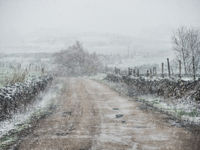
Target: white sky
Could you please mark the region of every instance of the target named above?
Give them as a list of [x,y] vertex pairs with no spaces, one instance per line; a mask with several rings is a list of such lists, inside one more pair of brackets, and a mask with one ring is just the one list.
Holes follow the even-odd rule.
[[140,38],[155,39],[170,39],[173,30],[182,25],[197,27],[200,27],[200,0],[0,0],[0,41],[9,40],[13,40],[33,32],[44,30],[57,29],[67,33],[91,32],[102,33],[114,33],[128,35]]

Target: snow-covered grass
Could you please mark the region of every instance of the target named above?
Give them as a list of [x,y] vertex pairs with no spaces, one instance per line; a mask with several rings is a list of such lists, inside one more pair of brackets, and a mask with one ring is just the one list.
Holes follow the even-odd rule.
[[23,78],[26,78],[33,75],[36,76],[41,76],[43,68],[45,73],[51,70],[52,64],[52,60],[51,60],[49,55],[46,56],[46,55],[41,54],[41,57],[40,54],[31,54],[26,53],[28,54],[13,54],[2,56],[1,55],[0,64],[0,87],[7,85],[7,83],[12,82],[10,81],[15,81],[15,79],[18,79],[23,80]]
[[108,64],[108,67],[112,67],[112,68],[116,67],[121,69],[123,70],[127,70],[129,66],[130,67],[132,67],[133,68],[137,66],[141,66],[144,65],[144,61],[147,64],[152,65],[156,64],[160,64],[160,62],[162,62],[165,57],[164,58],[158,57],[160,58],[156,57],[152,57],[154,56],[149,57],[143,56],[143,54],[135,56],[132,58],[121,59],[120,61],[116,62],[113,64]]
[[[89,76],[89,79],[98,80],[103,80],[106,76],[106,74],[104,73],[99,73],[93,76]],[[86,78],[88,78],[87,76]]]
[[18,68],[4,67],[0,67],[0,87],[10,84],[13,84],[17,82],[23,82],[28,78],[31,76],[41,76],[43,74],[41,70],[37,70],[24,68]]
[[[160,111],[170,115],[181,121],[185,124],[191,124],[200,125],[200,104],[195,101],[192,101],[192,100],[188,98],[188,99],[183,98],[181,99],[166,98],[155,96],[157,95],[139,95],[135,94],[138,96],[133,98],[134,100],[145,103],[146,104],[155,108]],[[102,83],[107,85],[122,95],[124,95],[128,96],[129,94],[129,86],[122,82],[112,82],[105,80],[99,80],[99,82],[103,82]]]
[[35,102],[31,105],[27,107],[25,112],[20,113],[20,112],[12,116],[12,118],[4,121],[0,122],[0,149],[12,144],[18,139],[17,135],[24,130],[25,130],[31,127],[32,125],[33,118],[36,119],[38,119],[47,114],[50,113],[50,108],[54,105],[55,99],[61,88],[62,88],[63,84],[59,83],[61,84],[52,84],[52,87],[43,92],[39,95],[38,96]]
[[152,95],[141,95],[143,96],[138,96],[138,101],[141,101],[150,105],[164,112],[173,116],[185,122],[186,123],[188,123],[200,125],[200,113],[199,104],[190,100],[182,99],[164,99],[164,98]]

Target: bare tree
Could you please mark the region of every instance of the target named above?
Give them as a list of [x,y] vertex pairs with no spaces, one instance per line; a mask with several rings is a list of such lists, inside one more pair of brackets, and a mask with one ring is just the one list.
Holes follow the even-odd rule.
[[[187,41],[188,43],[187,48],[189,52],[190,58],[192,61],[193,56],[194,58],[195,71],[197,71],[199,65],[200,59],[200,32],[198,30],[192,29],[188,29],[187,34]],[[189,65],[189,71],[192,71],[193,67],[192,68],[193,62],[191,61],[190,60]]]
[[185,74],[188,74],[188,72],[191,72],[193,68],[192,65],[192,58],[194,57],[195,64],[195,68],[197,71],[200,61],[200,32],[197,30],[193,29],[189,29],[185,27],[180,27],[182,28],[178,28],[177,30],[174,34],[172,38],[174,45],[174,49],[177,53],[178,59],[182,60]]
[[59,66],[58,68],[62,70],[58,71],[63,74],[72,75],[91,75],[97,73],[102,65],[98,57],[95,53],[91,54],[84,50],[83,46],[77,41],[75,44],[60,52],[56,54],[55,55],[55,61],[58,65]]
[[174,45],[174,49],[178,54],[178,58],[179,56],[182,60],[184,68],[185,74],[187,74],[187,60],[189,57],[187,47],[187,35],[186,28],[184,27],[182,27],[178,29],[177,30],[174,34],[172,38]]

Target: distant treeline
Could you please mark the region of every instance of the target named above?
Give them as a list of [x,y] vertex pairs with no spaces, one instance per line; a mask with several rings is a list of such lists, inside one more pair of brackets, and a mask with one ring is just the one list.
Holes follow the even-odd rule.
[[79,41],[76,42],[76,43],[69,47],[65,50],[63,50],[55,54],[55,61],[58,65],[57,72],[58,74],[67,75],[79,76],[84,75],[91,75],[95,74],[101,70],[102,69],[102,65],[101,62],[96,53],[91,53],[93,54],[88,53],[83,47]]

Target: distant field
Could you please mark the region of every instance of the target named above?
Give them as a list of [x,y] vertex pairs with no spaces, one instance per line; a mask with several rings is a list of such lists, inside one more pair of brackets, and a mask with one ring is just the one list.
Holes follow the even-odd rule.
[[27,76],[38,76],[42,74],[42,71],[40,70],[35,70],[29,69],[31,70],[26,69],[28,70],[24,69],[15,69],[7,67],[0,67],[0,87],[4,86],[10,82],[11,81],[16,79],[17,78],[23,78],[25,79],[29,77]]
[[5,83],[5,81],[8,77],[9,79],[9,76],[11,76],[13,72],[14,71],[9,68],[1,67],[0,68],[0,87],[2,87]]
[[2,57],[1,56],[0,63],[0,87],[7,85],[10,82],[14,83],[13,82],[26,79],[27,78],[30,76],[38,76],[47,71],[48,65],[50,60],[49,57],[45,57],[45,56],[40,57],[40,55],[37,55],[37,57],[33,54],[19,55],[21,54],[14,55],[13,53],[13,55]]

